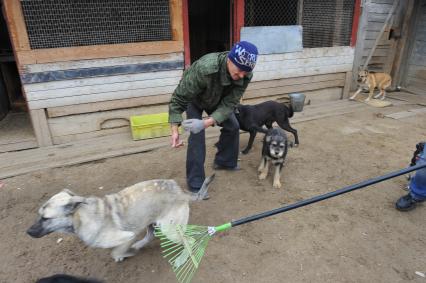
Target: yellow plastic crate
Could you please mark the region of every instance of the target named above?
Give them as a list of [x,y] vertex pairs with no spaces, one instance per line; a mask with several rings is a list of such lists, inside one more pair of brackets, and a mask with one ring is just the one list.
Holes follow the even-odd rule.
[[169,136],[170,134],[170,125],[168,122],[168,113],[160,113],[156,114],[140,115],[130,117],[130,122],[132,133],[133,140],[137,140],[154,138],[158,137]]

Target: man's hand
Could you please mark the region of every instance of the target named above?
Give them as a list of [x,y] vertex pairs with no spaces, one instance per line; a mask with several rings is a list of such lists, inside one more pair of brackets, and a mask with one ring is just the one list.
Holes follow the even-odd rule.
[[192,133],[196,134],[200,132],[205,129],[205,124],[204,120],[196,119],[187,119],[182,122],[182,125],[185,130],[185,131],[189,131]]
[[172,148],[179,148],[177,147],[183,146],[183,141],[180,140],[179,132],[178,129],[178,125],[174,124],[172,124],[171,127],[171,144]]

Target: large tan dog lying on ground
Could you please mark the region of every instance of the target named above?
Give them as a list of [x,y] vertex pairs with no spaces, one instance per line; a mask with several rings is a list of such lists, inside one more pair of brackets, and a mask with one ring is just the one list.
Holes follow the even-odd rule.
[[381,100],[385,99],[386,95],[386,90],[391,84],[392,80],[389,74],[385,73],[376,73],[370,72],[366,70],[360,70],[358,74],[358,79],[359,87],[357,91],[349,99],[354,100],[357,95],[361,92],[364,86],[368,87],[369,91],[369,95],[365,100],[366,102],[370,100],[373,96],[374,88],[378,88],[380,92],[373,97],[378,99],[381,95]]
[[[139,183],[124,189],[120,192],[102,197],[86,197],[78,196],[68,190],[64,190],[50,198],[39,210],[39,219],[26,231],[31,237],[39,238],[53,232],[75,233],[87,246],[103,248],[113,248],[111,255],[115,261],[121,261],[125,258],[135,255],[137,251],[150,242],[154,237],[154,225],[160,226],[170,224],[187,224],[189,216],[189,202],[202,199],[206,196],[209,185],[214,178],[214,174],[206,179],[198,194],[185,193],[174,180],[152,180]],[[141,240],[137,241],[137,236],[146,229],[146,236]],[[161,231],[167,235],[167,231]]]

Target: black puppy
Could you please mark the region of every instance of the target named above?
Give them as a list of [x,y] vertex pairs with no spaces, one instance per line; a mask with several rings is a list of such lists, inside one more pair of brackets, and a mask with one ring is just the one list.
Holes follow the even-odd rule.
[[287,137],[284,131],[278,128],[273,128],[269,129],[265,136],[263,141],[262,156],[261,162],[258,169],[259,175],[259,179],[262,180],[266,178],[268,174],[269,168],[269,162],[274,165],[275,170],[273,181],[273,188],[281,188],[280,178],[285,159],[288,149],[288,142]]
[[247,154],[251,148],[257,133],[258,132],[266,133],[268,131],[261,127],[265,125],[268,129],[272,129],[272,124],[275,122],[283,129],[293,134],[295,139],[295,146],[299,145],[297,130],[290,126],[289,119],[293,116],[294,112],[291,105],[288,107],[282,103],[280,103],[273,101],[267,101],[262,103],[254,105],[238,105],[235,110],[235,114],[240,124],[240,129],[250,133],[249,141],[247,147],[242,152],[243,154]]
[[97,280],[91,279],[85,279],[72,276],[63,274],[58,274],[48,277],[42,278],[36,281],[36,283],[102,283],[102,282]]

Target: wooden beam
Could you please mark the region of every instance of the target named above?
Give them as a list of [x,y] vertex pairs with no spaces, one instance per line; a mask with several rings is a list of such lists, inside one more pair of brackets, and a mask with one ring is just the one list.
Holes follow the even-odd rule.
[[85,46],[61,48],[41,49],[17,52],[20,64],[24,65],[31,64],[78,60],[104,58],[131,56],[142,55],[152,55],[179,52],[183,52],[183,41],[160,41],[122,44]]
[[22,8],[19,0],[8,0],[3,2],[3,13],[5,17],[8,28],[11,41],[15,51],[16,52],[27,50],[30,50],[30,46],[26,27],[22,11]]
[[245,10],[244,12],[245,6],[245,1],[243,0],[235,0],[234,9],[234,14],[233,21],[234,19],[233,27],[234,25],[233,34],[233,43],[240,41],[240,31],[244,24]]
[[29,112],[37,142],[39,147],[41,147],[53,145],[53,143],[51,135],[46,116],[45,110],[43,109],[39,109],[35,110],[30,110]]
[[171,24],[173,39],[175,41],[183,42],[183,27],[182,6],[182,0],[170,0],[170,8]]
[[189,9],[188,0],[182,0],[182,8],[183,26],[183,30],[184,50],[184,65],[185,69],[189,67],[191,63],[190,47],[189,26]]
[[358,31],[359,21],[359,20],[361,13],[361,0],[355,0],[355,5],[354,14],[352,20],[352,29],[351,42],[351,46],[354,47],[356,43],[356,39]]
[[345,99],[349,97],[349,93],[351,88],[352,80],[352,72],[346,72],[345,79],[344,87],[343,90],[341,99]]

